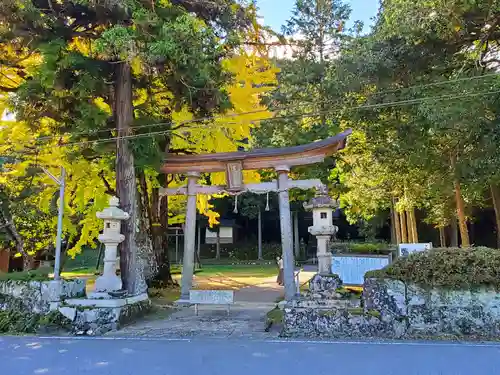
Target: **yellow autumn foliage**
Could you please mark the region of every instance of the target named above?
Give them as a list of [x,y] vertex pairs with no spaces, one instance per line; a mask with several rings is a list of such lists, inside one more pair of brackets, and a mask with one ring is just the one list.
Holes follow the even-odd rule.
[[[102,179],[102,173],[110,184],[114,185],[115,178],[110,160],[105,157],[88,160],[80,156],[77,147],[59,147],[60,138],[49,139],[58,125],[53,119],[41,118],[36,133],[28,124],[4,116],[0,121],[0,155],[23,155],[4,164],[0,174],[0,182],[12,195],[20,194],[26,187],[26,178],[32,168],[43,168],[58,177],[62,166],[66,169],[66,182],[63,232],[69,239],[78,238],[78,242],[67,252],[71,256],[78,254],[84,246],[95,247],[95,240],[102,228],[102,222],[95,215],[107,205],[108,197]],[[225,68],[235,75],[233,83],[226,87],[234,108],[224,115],[203,123],[189,123],[175,131],[172,137],[172,148],[192,148],[198,153],[228,152],[237,150],[244,140],[250,138],[252,128],[258,126],[262,120],[273,116],[260,102],[261,96],[276,84],[277,69],[264,57],[255,52],[243,52],[224,63]],[[53,235],[43,238],[36,246],[35,251],[45,249],[54,243],[57,218],[53,211],[59,187],[50,177],[39,171],[27,182],[37,187],[37,193],[26,198],[27,202],[49,216],[48,222],[34,223],[30,233],[19,233],[26,236],[47,231],[47,225]],[[170,220],[171,225],[184,222],[185,196],[169,197],[169,210],[178,214]],[[15,70],[0,66],[0,84],[5,87],[16,87],[24,81]],[[210,197],[199,195],[197,201],[198,211],[207,216],[211,225],[216,224],[218,216],[209,203]],[[185,108],[173,114],[174,123],[179,123],[193,119],[193,115]],[[35,67],[41,62],[37,55],[23,57],[21,63],[28,69]],[[91,53],[87,41],[75,39],[72,47],[81,52]],[[139,105],[147,101],[150,93],[145,90],[135,92],[134,104]],[[0,113],[5,114],[8,107],[8,94],[0,92]],[[111,109],[102,98],[96,97],[93,102],[103,111],[111,113]],[[258,182],[260,178],[256,172],[244,171],[245,182]],[[224,185],[226,180],[223,172],[211,176],[211,183]],[[161,99],[167,105],[172,96],[166,91],[156,94],[155,100]],[[37,146],[37,140],[41,137],[49,137],[41,147]],[[150,181],[155,181],[155,171],[147,171]]]
[[[174,132],[172,139],[172,148],[187,148],[194,149],[196,153],[235,152],[239,146],[245,146],[244,140],[250,139],[252,129],[260,125],[261,121],[273,116],[261,102],[262,95],[273,89],[277,82],[276,77],[279,71],[266,57],[262,56],[256,51],[249,51],[241,50],[239,55],[223,62],[223,66],[234,75],[234,83],[226,88],[234,108],[221,116],[217,116],[211,121],[202,123],[196,122],[186,123]],[[208,202],[213,197],[206,195],[198,195],[197,202],[198,211],[208,217],[210,225],[217,224],[219,215]],[[173,114],[174,121],[178,124],[192,120],[194,115],[185,108]],[[244,171],[244,183],[254,183],[260,181],[260,175],[255,171]],[[211,173],[210,180],[213,185],[226,185],[225,173]],[[169,197],[169,207],[173,206],[182,208],[186,199],[182,196]],[[173,224],[183,222],[185,217],[180,213],[168,221]],[[177,187],[173,183],[171,187]]]

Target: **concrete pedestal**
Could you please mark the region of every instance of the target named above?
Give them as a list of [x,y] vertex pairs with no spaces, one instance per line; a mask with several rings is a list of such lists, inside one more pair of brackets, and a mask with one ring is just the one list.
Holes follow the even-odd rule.
[[[121,278],[116,275],[117,257],[117,247],[118,243],[112,244],[108,242],[105,242],[105,246],[104,267],[103,275],[98,277],[95,283],[95,292],[109,292],[118,291],[122,289],[122,282]],[[99,239],[103,242],[104,239],[103,236],[99,236]]]
[[332,255],[328,248],[329,240],[331,235],[317,235],[317,247],[318,269],[318,273],[322,275],[326,275],[331,274],[332,259]]
[[92,336],[101,335],[109,331],[116,330],[120,328],[122,324],[126,323],[146,313],[151,308],[151,303],[146,293],[132,297],[124,298],[90,299],[68,299],[64,301],[64,305],[59,306],[58,310],[67,318],[72,322],[73,332],[78,335],[83,335]]

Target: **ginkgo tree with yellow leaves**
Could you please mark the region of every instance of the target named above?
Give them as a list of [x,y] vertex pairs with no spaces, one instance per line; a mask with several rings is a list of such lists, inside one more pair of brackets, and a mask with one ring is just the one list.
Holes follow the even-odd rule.
[[[27,0],[10,0],[0,5],[0,32],[3,48],[14,52],[0,62],[2,68],[11,69],[18,79],[13,86],[3,85],[0,89],[7,97],[8,106],[16,115],[16,121],[5,129],[5,141],[16,126],[24,127],[31,138],[19,144],[20,148],[4,167],[5,176],[12,187],[25,169],[35,168],[33,179],[42,189],[31,198],[40,210],[50,214],[56,189],[36,166],[52,169],[54,175],[62,164],[68,169],[68,177],[65,234],[75,240],[71,253],[75,255],[84,244],[90,244],[99,230],[94,214],[105,202],[106,194],[117,194],[131,217],[124,229],[125,241],[121,249],[122,273],[125,288],[134,295],[142,288],[140,275],[136,275],[139,257],[147,258],[151,276],[159,273],[162,280],[171,278],[165,254],[168,201],[159,197],[159,188],[175,181],[171,176],[161,176],[157,172],[167,153],[187,153],[236,149],[238,141],[248,136],[258,117],[245,113],[259,107],[259,95],[274,78],[275,72],[266,60],[255,55],[238,53],[238,46],[255,23],[254,5],[240,5],[232,1],[218,1],[218,8],[196,1],[153,1],[146,4],[137,0],[115,2],[83,0],[33,3]],[[209,214],[207,201],[200,200],[200,210]],[[19,64],[25,56],[34,63],[28,67]],[[218,119],[216,114],[235,114],[234,118]],[[13,150],[4,150],[7,156]]]
[[96,213],[104,208],[107,202],[108,189],[102,182],[102,176],[112,176],[113,172],[109,169],[110,163],[102,158],[91,161],[73,154],[73,150],[61,147],[55,141],[42,147],[37,147],[37,134],[33,134],[25,123],[12,120],[2,120],[0,131],[0,154],[4,156],[0,178],[0,186],[2,197],[2,208],[0,214],[2,229],[6,235],[7,246],[11,245],[16,252],[24,257],[25,267],[31,267],[31,260],[35,253],[53,250],[56,232],[57,214],[57,200],[59,188],[44,171],[49,171],[54,175],[59,175],[61,166],[67,170],[66,181],[63,232],[66,246],[64,250],[70,256],[74,256],[81,252],[82,247],[87,246],[95,247],[95,240],[103,225],[96,217]]
[[[232,152],[237,151],[239,146],[246,147],[248,143],[244,142],[252,137],[252,129],[258,127],[262,121],[269,119],[273,115],[262,102],[262,97],[276,87],[278,70],[266,56],[264,52],[255,49],[253,50],[240,49],[237,55],[223,62],[227,70],[233,74],[234,78],[233,83],[226,87],[233,107],[224,114],[215,118],[207,124],[192,123],[189,127],[181,130],[174,130],[171,145],[172,149],[188,149],[194,153]],[[200,195],[198,199],[198,210],[209,218],[209,225],[217,224],[218,212],[212,211],[209,202],[211,197]],[[212,185],[225,185],[226,177],[224,173],[212,173],[209,180]],[[244,179],[246,183],[260,182],[260,175],[255,171],[244,171]],[[175,121],[180,122],[193,120],[193,114],[186,110],[174,114]],[[172,223],[183,222],[184,218],[182,214],[171,218]],[[170,201],[185,202],[186,198],[182,196],[169,197]],[[172,180],[172,186],[181,185],[180,181]],[[196,142],[197,139],[203,139],[203,142]]]

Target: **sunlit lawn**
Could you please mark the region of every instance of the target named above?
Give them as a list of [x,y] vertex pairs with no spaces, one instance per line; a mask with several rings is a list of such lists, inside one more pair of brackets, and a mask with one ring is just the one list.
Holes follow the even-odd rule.
[[[211,265],[204,266],[195,272],[193,288],[198,289],[225,290],[236,290],[245,287],[257,285],[268,282],[270,278],[276,277],[277,273],[277,268],[273,265],[264,265],[260,264],[252,265]],[[68,279],[75,278],[85,278],[87,281],[87,292],[92,291],[96,279],[100,272],[93,267],[82,267],[64,271],[61,276]],[[167,289],[151,289],[150,293],[154,302],[162,305],[171,303],[178,299],[180,295],[180,288],[169,288]],[[181,277],[181,269],[178,267],[172,267],[172,275],[175,280],[180,283]]]
[[[271,282],[277,276],[277,269],[275,265],[265,265],[261,264],[251,265],[217,265],[212,264],[203,266],[195,272],[193,287],[195,289],[226,290],[237,290],[245,287],[249,287]],[[166,288],[164,289],[150,289],[150,294],[154,303],[161,305],[165,305],[170,304],[180,298],[180,288]],[[86,278],[87,282],[87,291],[92,291],[98,272],[93,266],[89,268],[77,268],[73,270],[63,272],[61,277],[68,278]],[[180,284],[181,280],[181,268],[174,266],[172,269],[172,278]],[[308,288],[307,280],[301,280],[300,291],[305,292]],[[357,287],[346,287],[351,290],[361,292],[363,288]]]

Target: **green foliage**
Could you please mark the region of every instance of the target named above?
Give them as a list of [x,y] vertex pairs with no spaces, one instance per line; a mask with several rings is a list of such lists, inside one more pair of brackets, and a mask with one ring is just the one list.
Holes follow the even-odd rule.
[[[268,96],[264,102],[276,113],[276,118],[268,120],[256,131],[254,143],[260,147],[283,147],[309,143],[337,133],[340,127],[338,114],[328,110],[338,97],[330,78],[332,70],[337,66],[334,57],[344,44],[348,43],[348,31],[345,27],[350,15],[350,9],[346,2],[341,0],[327,0],[319,2],[314,0],[297,0],[291,17],[283,28],[293,51],[293,59],[279,61],[278,65],[281,69],[278,86]],[[319,178],[327,182],[329,171],[333,166],[333,161],[329,158],[324,164],[294,168],[295,177]],[[310,117],[299,117],[297,113],[311,113]]]
[[381,270],[367,272],[364,278],[388,278],[416,284],[426,287],[439,287],[453,289],[468,289],[482,287],[492,287],[500,290],[500,250],[479,247],[475,248],[457,248],[435,249],[413,254],[405,258],[398,258],[395,262]]
[[362,308],[350,308],[346,311],[352,315],[356,316],[360,316],[364,315],[364,309]]
[[341,287],[341,288],[336,289],[336,293],[338,293],[341,295],[342,299],[359,299],[361,296],[361,292],[357,290],[353,290],[345,287]]
[[[253,244],[245,244],[235,244],[234,246],[228,247],[221,245],[220,251],[222,257],[227,257],[232,260],[239,261],[249,261],[258,259],[258,247]],[[262,251],[263,259],[272,261],[275,260],[278,255],[281,255],[282,251],[281,244],[277,243],[263,243],[262,247]],[[211,250],[214,252],[216,250]]]
[[[176,153],[217,147],[222,138],[231,146],[240,139],[238,131],[220,131],[221,123],[216,127],[217,133],[226,135],[213,140],[212,120],[194,126],[194,130],[187,132],[188,125],[174,129],[173,124],[226,111],[234,106],[239,113],[248,111],[238,106],[244,99],[254,109],[259,100],[257,93],[265,91],[248,84],[247,95],[234,96],[233,77],[239,75],[232,59],[238,54],[240,64],[260,79],[268,72],[274,73],[267,62],[263,63],[236,46],[254,24],[255,6],[231,0],[219,0],[207,2],[153,0],[147,3],[135,0],[115,1],[64,0],[35,2],[20,0],[11,0],[0,3],[0,48],[2,52],[0,86],[0,113],[7,109],[16,114],[16,120],[5,123],[2,119],[0,154],[12,156],[1,177],[0,186],[10,207],[0,219],[0,226],[5,229],[5,246],[22,253],[53,249],[56,221],[52,208],[57,206],[57,187],[42,172],[41,166],[57,176],[62,165],[67,171],[63,233],[68,254],[73,257],[85,246],[93,246],[102,224],[95,213],[103,208],[109,195],[117,195],[114,179],[116,149],[113,143],[102,141],[116,136],[117,114],[116,92],[125,88],[132,101],[121,102],[133,115],[131,126],[139,127],[130,133],[142,137],[130,141],[136,168],[147,173],[147,188],[143,195],[151,194],[151,186],[166,185],[157,172],[166,152],[173,147]],[[119,73],[124,65],[127,69],[122,81]],[[172,147],[174,137],[184,143]],[[5,226],[5,222],[13,222],[12,228]],[[121,83],[131,82],[131,88]],[[158,206],[149,211],[158,212]],[[249,127],[237,126],[248,131]]]
[[40,268],[39,269],[27,271],[7,273],[0,273],[0,281],[10,280],[15,281],[48,281],[53,279],[48,276],[51,271],[52,270]]
[[95,270],[99,253],[99,247],[95,248],[85,247],[79,255],[73,259],[69,258],[65,259],[64,262],[63,271],[75,271],[79,269],[87,268],[89,269],[93,268]]
[[381,319],[381,315],[380,311],[373,309],[371,309],[366,312],[367,315],[378,319]]
[[278,307],[275,308],[267,313],[267,323],[270,324],[279,324],[283,323],[284,315],[283,311]]
[[71,326],[71,322],[58,311],[54,311],[47,314],[46,315],[30,313],[26,311],[12,310],[2,310],[0,313],[0,333],[17,334],[31,334],[62,329],[69,329]]
[[343,243],[335,242],[331,244],[331,249],[332,253],[342,253],[377,254],[386,254],[392,252],[393,250],[389,244],[382,242],[347,242]]

